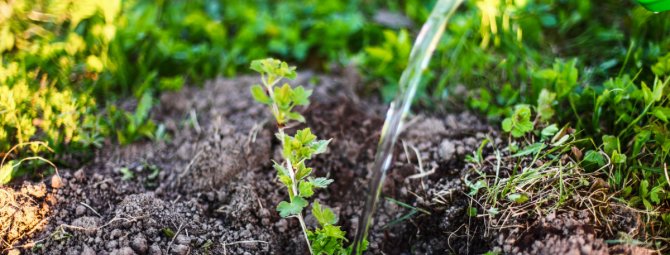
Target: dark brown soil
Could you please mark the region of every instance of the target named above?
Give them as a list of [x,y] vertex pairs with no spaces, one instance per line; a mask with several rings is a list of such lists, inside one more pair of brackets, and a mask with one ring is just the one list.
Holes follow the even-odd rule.
[[[176,93],[164,94],[152,116],[167,127],[170,137],[167,141],[137,143],[124,147],[108,144],[98,152],[94,160],[80,169],[61,170],[62,188],[45,190],[54,196],[43,195],[29,204],[46,210],[40,218],[46,223],[39,230],[9,239],[3,236],[2,251],[42,254],[306,254],[306,248],[297,220],[280,218],[274,207],[287,196],[276,178],[270,162],[279,157],[278,145],[273,138],[274,126],[268,119],[267,109],[251,100],[248,90],[258,77],[242,77],[234,80],[221,79],[207,83],[204,88],[188,88]],[[465,157],[475,151],[485,137],[500,137],[496,130],[470,113],[437,116],[417,115],[409,120],[396,151],[396,161],[386,181],[370,241],[369,254],[479,254],[494,250],[510,253],[553,254],[608,254],[608,247],[593,229],[598,228],[597,224],[579,215],[564,214],[527,223],[517,231],[488,232],[482,219],[467,216],[467,209],[471,204],[463,179],[469,170],[465,165]],[[329,152],[311,161],[318,176],[328,176],[336,181],[327,189],[314,196],[338,214],[341,224],[352,240],[367,191],[369,172],[383,119],[384,105],[359,99],[353,92],[355,79],[320,76],[304,73],[296,83],[314,86],[313,104],[303,112],[313,132],[322,138],[333,138]],[[315,220],[308,215],[306,224],[314,226]],[[501,145],[503,140],[496,138],[493,145]],[[398,201],[411,205],[414,209],[403,206]]]

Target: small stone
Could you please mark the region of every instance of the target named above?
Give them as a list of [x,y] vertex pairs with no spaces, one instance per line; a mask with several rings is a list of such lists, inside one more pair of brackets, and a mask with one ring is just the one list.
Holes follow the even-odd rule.
[[80,169],[74,173],[74,176],[77,181],[82,182],[85,180],[85,173],[83,169]]
[[77,206],[75,210],[75,214],[78,216],[82,216],[86,211],[86,207],[82,206],[84,205],[81,205]]
[[122,231],[119,229],[115,229],[111,231],[110,235],[110,239],[114,239],[122,235]]
[[96,255],[95,251],[93,249],[86,245],[85,244],[81,253],[81,255]]
[[21,254],[19,250],[15,249],[10,250],[7,254],[8,255],[19,255]]
[[188,253],[189,249],[189,247],[185,245],[181,245],[181,244],[179,245],[175,245],[171,251],[171,253],[179,255],[185,255]]
[[456,149],[455,144],[448,140],[443,140],[440,144],[439,149],[439,153],[441,160],[447,161],[452,159],[453,155],[456,151]]
[[136,253],[129,247],[124,247],[120,249],[119,248],[119,253],[117,254],[122,255],[135,255]]
[[191,240],[191,238],[187,236],[183,235],[178,235],[176,238],[176,243],[181,244],[187,245],[190,244]]
[[157,245],[151,245],[149,249],[149,250],[148,254],[151,255],[162,255],[162,252],[159,246]]
[[142,254],[146,253],[148,249],[148,246],[146,238],[142,235],[141,234],[134,237],[131,243],[131,248],[136,252]]
[[51,179],[51,184],[52,188],[57,189],[62,188],[63,186],[63,181],[61,177],[57,175],[53,175]]
[[117,247],[118,243],[116,240],[112,240],[108,242],[105,245],[105,247],[109,250],[115,249]]

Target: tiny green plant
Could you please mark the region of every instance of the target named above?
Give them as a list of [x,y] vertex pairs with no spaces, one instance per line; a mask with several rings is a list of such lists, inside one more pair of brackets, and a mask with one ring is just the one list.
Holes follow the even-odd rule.
[[262,85],[252,85],[251,90],[252,97],[257,101],[269,107],[276,121],[278,129],[275,137],[281,141],[283,162],[274,162],[274,167],[277,171],[278,180],[287,188],[289,199],[278,204],[277,210],[282,218],[294,217],[298,219],[311,254],[350,254],[350,249],[343,247],[346,233],[337,224],[338,219],[332,210],[323,206],[316,200],[312,205],[312,214],[320,225],[312,231],[306,226],[303,215],[303,211],[311,203],[307,200],[314,195],[315,189],[320,188],[326,188],[333,180],[322,177],[312,178],[313,169],[307,166],[307,162],[315,155],[326,152],[330,140],[320,140],[312,133],[310,128],[305,128],[296,132],[294,136],[287,135],[285,128],[291,122],[305,122],[305,118],[293,109],[297,106],[307,106],[312,91],[300,86],[294,88],[285,82],[282,86],[277,85],[285,78],[293,80],[296,76],[295,67],[289,67],[287,63],[279,60],[269,58],[251,62],[251,69],[260,73],[262,78]]

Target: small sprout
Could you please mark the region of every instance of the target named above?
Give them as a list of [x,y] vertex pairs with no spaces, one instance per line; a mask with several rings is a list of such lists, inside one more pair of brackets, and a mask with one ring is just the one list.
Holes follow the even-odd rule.
[[175,232],[170,228],[168,227],[166,227],[162,229],[163,234],[167,237],[170,238],[174,237],[175,236]]
[[529,105],[518,105],[515,110],[512,116],[504,119],[502,123],[502,127],[505,132],[511,132],[512,136],[516,138],[522,137],[525,134],[532,131],[534,126],[531,120],[531,111]]
[[511,201],[515,203],[520,204],[527,202],[529,199],[530,198],[526,195],[521,193],[513,193],[508,195],[508,199]]
[[323,177],[312,177],[313,169],[306,165],[315,155],[325,153],[331,140],[320,140],[312,132],[310,128],[299,129],[293,136],[285,133],[285,126],[292,121],[299,122],[305,122],[304,116],[293,110],[297,106],[308,106],[312,91],[299,86],[292,88],[289,84],[277,85],[283,78],[294,79],[296,76],[295,67],[290,67],[284,62],[274,59],[253,60],[250,68],[260,73],[262,77],[262,85],[252,85],[251,94],[255,101],[268,106],[274,117],[279,131],[274,136],[281,142],[283,162],[273,162],[273,166],[277,173],[278,180],[286,187],[288,194],[288,201],[281,201],[276,208],[282,218],[296,217],[299,221],[309,248],[312,254],[349,254],[350,250],[344,248],[343,243],[346,233],[336,226],[337,218],[330,208],[323,207],[317,202],[312,203],[312,213],[321,226],[313,230],[308,229],[304,221],[302,211],[311,204],[307,199],[315,195],[316,189],[324,189],[334,181]]
[[122,176],[122,180],[127,181],[128,181],[134,178],[134,173],[126,167],[123,167],[118,170],[121,172]]

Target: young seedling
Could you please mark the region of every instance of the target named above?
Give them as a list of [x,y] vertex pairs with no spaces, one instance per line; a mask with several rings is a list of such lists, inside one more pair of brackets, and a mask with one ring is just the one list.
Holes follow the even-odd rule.
[[314,195],[314,190],[318,188],[326,188],[333,180],[321,177],[312,177],[312,168],[307,166],[307,162],[315,155],[326,152],[330,140],[318,140],[308,127],[296,132],[294,136],[287,135],[285,128],[290,122],[305,122],[305,118],[300,113],[293,111],[295,106],[307,106],[312,91],[299,86],[293,88],[285,82],[281,87],[277,84],[284,78],[292,79],[296,77],[295,67],[289,67],[287,63],[274,59],[252,60],[251,69],[260,73],[262,78],[262,85],[253,85],[250,90],[254,99],[263,104],[268,105],[277,123],[278,131],[275,135],[281,141],[283,162],[274,162],[274,167],[277,171],[278,180],[287,188],[289,200],[280,202],[276,208],[282,218],[294,217],[298,219],[311,254],[349,254],[351,250],[343,247],[346,233],[337,226],[337,218],[331,209],[322,206],[316,200],[312,206],[312,214],[321,226],[313,230],[307,229],[302,212],[311,203],[307,200]]

